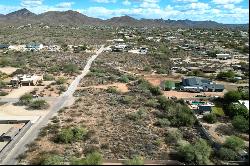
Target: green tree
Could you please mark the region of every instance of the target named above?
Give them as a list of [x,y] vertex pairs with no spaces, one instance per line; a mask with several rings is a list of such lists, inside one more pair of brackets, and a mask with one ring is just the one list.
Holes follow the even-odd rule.
[[201,165],[204,164],[208,164],[210,155],[211,155],[212,150],[210,146],[209,146],[205,140],[201,139],[200,139],[195,143],[194,147],[195,151],[194,150],[195,155],[195,159],[197,164]]
[[238,103],[233,103],[229,104],[226,110],[226,113],[231,117],[233,117],[239,115],[243,116],[247,118],[249,116],[249,112],[247,108],[243,105]]
[[224,96],[225,101],[229,103],[232,102],[236,102],[241,99],[241,93],[238,91],[231,91],[227,92]]
[[243,147],[244,149],[245,144],[243,140],[240,138],[236,136],[229,136],[231,137],[227,137],[225,142],[224,145],[224,146],[233,150],[237,152],[238,151],[242,149]]
[[207,122],[213,124],[211,123],[216,123],[217,121],[217,116],[215,114],[211,113],[210,113],[208,114],[207,114],[203,116],[203,120],[205,120]]
[[236,116],[233,118],[232,124],[236,130],[237,129],[239,131],[247,133],[249,130],[249,120],[244,117],[240,115]]
[[218,79],[222,80],[225,79],[231,79],[235,77],[235,73],[234,72],[230,70],[231,71],[222,72],[218,73],[217,78]]
[[201,139],[200,139],[193,145],[189,144],[181,145],[178,149],[178,154],[187,162],[191,164],[200,164],[198,165],[208,164],[210,155],[211,155],[212,150],[210,146],[209,146],[205,140]]
[[194,149],[192,145],[188,144],[184,144],[186,145],[182,145],[178,148],[178,152],[179,156],[181,156],[184,160],[185,162],[189,163],[193,163],[195,159]]
[[171,123],[172,124],[175,126],[193,126],[196,121],[193,115],[188,108],[184,108],[183,106],[183,110],[179,110],[177,111],[175,116],[172,118]]
[[234,150],[227,148],[221,147],[223,148],[220,148],[219,152],[218,150],[218,155],[220,159],[228,161],[232,161],[236,159],[237,155],[237,154]]
[[164,84],[164,88],[163,89],[168,91],[175,87],[175,86],[174,82],[170,81],[165,81]]

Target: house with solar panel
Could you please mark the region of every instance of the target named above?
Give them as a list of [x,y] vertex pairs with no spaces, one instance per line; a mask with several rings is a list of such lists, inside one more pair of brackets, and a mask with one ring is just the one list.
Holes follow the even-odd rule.
[[196,77],[189,77],[187,78],[182,78],[182,83],[181,81],[182,87],[181,85],[181,90],[188,92],[223,92],[224,90],[224,85],[215,83],[210,80],[204,78]]

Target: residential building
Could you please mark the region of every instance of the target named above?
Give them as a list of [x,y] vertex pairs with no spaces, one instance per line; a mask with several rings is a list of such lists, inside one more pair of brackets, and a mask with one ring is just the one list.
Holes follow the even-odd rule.
[[26,75],[18,75],[12,78],[10,82],[11,83],[13,87],[18,87],[24,85],[29,85],[27,86],[36,85],[39,80],[42,80],[42,76],[32,75],[28,75],[24,74]]
[[182,84],[181,89],[185,91],[194,92],[202,92],[206,91],[215,92],[223,92],[224,88],[224,85],[220,84],[213,83],[212,81],[204,78],[196,77],[191,77],[187,78],[183,78],[182,80]]
[[44,45],[43,47],[43,44],[35,43],[31,43],[26,45],[26,49],[29,51],[39,51],[39,50],[43,49]]
[[228,54],[216,54],[217,59],[221,59],[224,60],[228,59],[232,59],[232,55]]
[[6,49],[10,46],[9,45],[5,44],[0,44],[0,49]]

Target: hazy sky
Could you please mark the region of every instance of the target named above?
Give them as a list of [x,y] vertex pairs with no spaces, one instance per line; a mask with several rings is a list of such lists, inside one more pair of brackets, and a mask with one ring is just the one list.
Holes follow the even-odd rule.
[[216,21],[222,23],[232,23],[236,24],[241,23],[249,23],[249,0],[0,0],[0,13],[5,14],[22,8],[26,8],[33,12],[37,14],[48,11],[56,11],[75,10],[92,17],[95,17],[105,19],[110,18],[116,16],[128,15],[138,19],[141,18],[152,18],[175,19],[206,20],[211,20]]

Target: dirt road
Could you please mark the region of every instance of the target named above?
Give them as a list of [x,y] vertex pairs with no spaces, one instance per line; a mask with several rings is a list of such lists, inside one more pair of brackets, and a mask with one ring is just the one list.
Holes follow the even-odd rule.
[[16,145],[8,154],[6,158],[1,162],[1,165],[14,165],[18,164],[18,160],[16,159],[20,154],[24,153],[27,148],[26,145],[27,145],[33,142],[38,135],[41,129],[48,124],[49,121],[53,116],[55,114],[62,108],[64,107],[67,102],[72,96],[76,89],[81,79],[88,73],[92,63],[104,49],[103,45],[96,53],[96,55],[93,55],[88,61],[84,69],[80,75],[76,77],[74,81],[72,82],[67,91],[60,96],[52,106],[50,112],[37,123],[33,125]]

